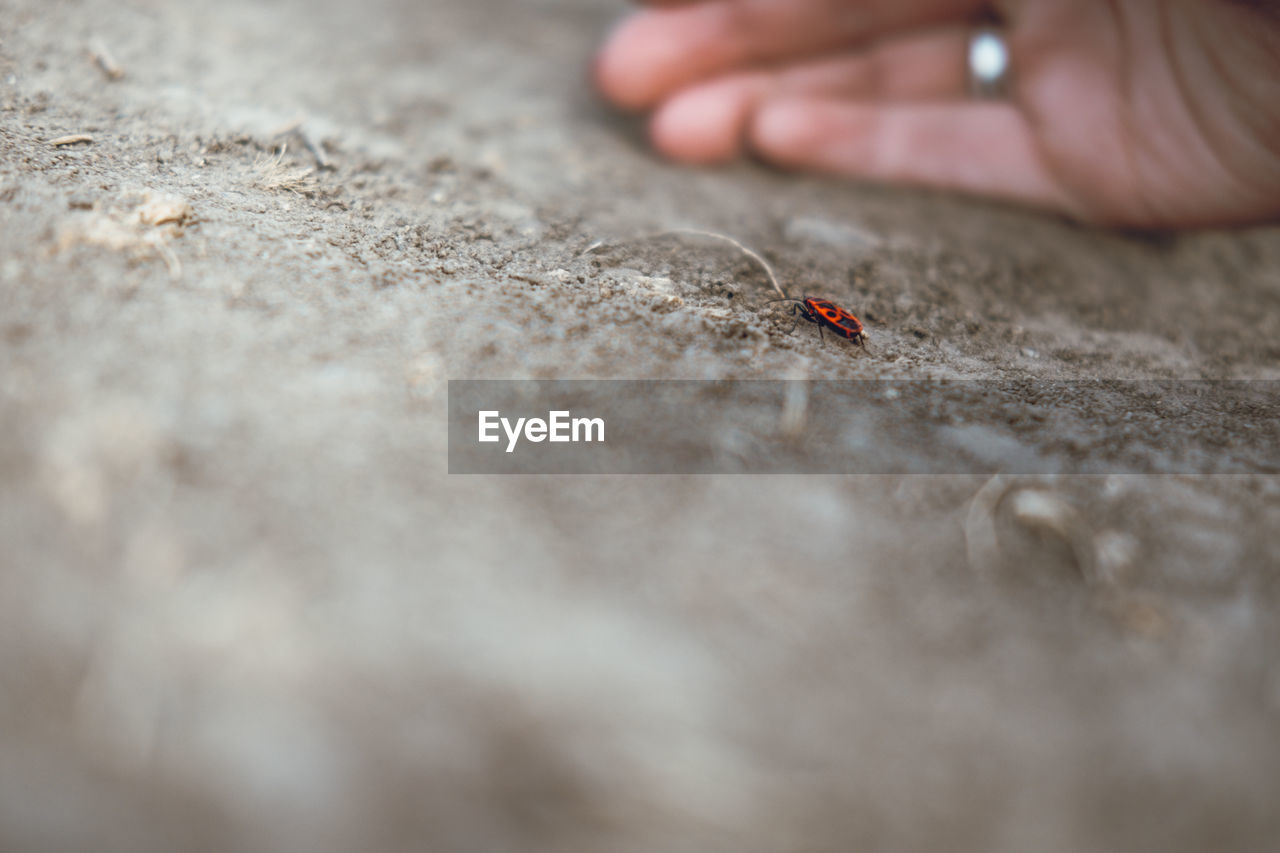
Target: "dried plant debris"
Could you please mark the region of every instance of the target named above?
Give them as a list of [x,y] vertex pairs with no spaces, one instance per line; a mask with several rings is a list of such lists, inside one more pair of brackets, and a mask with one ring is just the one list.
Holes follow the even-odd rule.
[[304,120],[299,118],[284,125],[271,133],[271,139],[285,144],[285,140],[293,139],[301,143],[302,147],[314,158],[316,167],[320,172],[334,168],[324,152],[322,147],[305,127]]
[[183,267],[168,243],[184,234],[182,227],[193,219],[192,208],[186,200],[176,196],[146,192],[142,195],[140,203],[123,213],[110,213],[96,208],[91,212],[73,216],[60,231],[55,250],[61,252],[83,244],[126,253],[139,258],[158,257],[164,261],[173,280],[181,277]]
[[108,80],[115,81],[122,79],[125,75],[125,71],[115,59],[101,40],[95,39],[89,44],[88,53],[93,62]]
[[62,147],[71,146],[79,144],[94,144],[94,137],[88,134],[73,134],[65,135],[51,140],[47,143],[53,147]]
[[285,164],[284,159],[287,152],[287,146],[282,146],[275,155],[260,155],[253,164],[254,185],[261,189],[274,192],[281,191],[304,195],[313,194],[318,188],[313,169],[292,167]]
[[170,195],[154,195],[148,194],[143,203],[137,208],[136,213],[138,220],[141,224],[155,226],[170,224],[181,225],[189,221],[192,216],[192,209],[189,203],[181,197]]

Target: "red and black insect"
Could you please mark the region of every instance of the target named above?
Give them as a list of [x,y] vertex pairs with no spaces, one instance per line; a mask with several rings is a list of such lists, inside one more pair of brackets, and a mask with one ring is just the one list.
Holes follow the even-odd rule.
[[771,300],[765,304],[784,302],[792,303],[791,314],[797,317],[796,322],[788,332],[789,335],[802,319],[818,326],[822,338],[824,329],[830,329],[838,336],[865,347],[865,336],[863,324],[856,316],[826,299],[806,296],[802,299],[787,298]]

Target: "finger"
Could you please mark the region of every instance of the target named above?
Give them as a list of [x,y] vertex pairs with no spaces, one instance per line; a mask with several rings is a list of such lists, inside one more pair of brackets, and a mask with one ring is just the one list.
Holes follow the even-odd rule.
[[650,126],[655,146],[670,158],[689,163],[712,163],[731,159],[741,153],[746,127],[757,106],[769,99],[811,96],[878,101],[940,100],[962,97],[966,90],[964,63],[969,31],[956,28],[890,41],[856,54],[796,65],[775,71],[743,72],[685,89],[661,105]]
[[987,5],[981,0],[728,0],[710,1],[642,11],[630,17],[613,33],[597,59],[596,76],[601,90],[620,106],[646,109],[682,87],[723,73],[839,49],[934,24],[961,22]]
[[784,166],[816,170],[859,179],[926,186],[997,197],[1045,207],[1080,216],[1083,212],[1043,163],[1031,126],[1017,109],[1008,103],[961,102],[940,104],[855,104],[818,99],[794,99],[767,103],[756,114],[749,132],[751,144],[764,158]]

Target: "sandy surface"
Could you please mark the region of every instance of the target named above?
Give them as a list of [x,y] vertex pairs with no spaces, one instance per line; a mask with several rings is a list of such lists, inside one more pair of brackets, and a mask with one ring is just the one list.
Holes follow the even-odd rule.
[[[591,0],[211,3],[2,0],[0,21],[0,850],[448,851],[1273,850],[1280,841],[1280,485],[1274,477],[451,477],[445,472],[447,378],[1280,378],[1280,229],[1158,236],[1109,234],[982,202],[785,176],[750,165],[687,171],[652,158],[638,125],[601,107],[584,79],[591,48],[621,7]],[[859,308],[874,346],[865,356],[758,310],[768,284],[751,262],[713,242],[638,239],[671,228],[716,229],[760,249],[788,284]],[[98,39],[126,74],[110,81],[87,52]],[[1109,425],[1117,411],[1078,411],[1079,422]],[[75,133],[92,143],[48,144]]]

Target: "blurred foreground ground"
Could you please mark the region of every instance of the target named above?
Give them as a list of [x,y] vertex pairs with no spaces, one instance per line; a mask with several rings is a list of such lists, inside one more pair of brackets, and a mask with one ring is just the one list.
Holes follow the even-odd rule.
[[[1275,850],[1280,838],[1280,485],[1274,476],[1046,478],[989,482],[968,477],[451,478],[444,472],[447,378],[1280,377],[1280,229],[1155,238],[1102,233],[982,202],[794,178],[747,165],[694,173],[655,161],[636,126],[599,106],[584,81],[591,48],[621,7],[591,0],[217,3],[0,1],[0,850],[444,851]],[[867,357],[755,310],[768,285],[753,265],[718,244],[636,239],[677,226],[724,231],[764,252],[787,282],[860,308],[874,347]],[[109,82],[85,50],[100,39],[126,73]],[[54,148],[49,140],[81,132],[94,142]],[[304,135],[332,168],[316,172]],[[1117,411],[1078,413],[1109,425]]]

